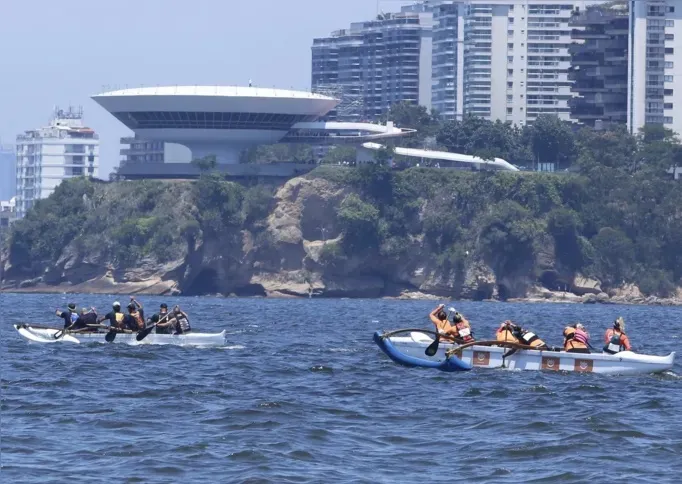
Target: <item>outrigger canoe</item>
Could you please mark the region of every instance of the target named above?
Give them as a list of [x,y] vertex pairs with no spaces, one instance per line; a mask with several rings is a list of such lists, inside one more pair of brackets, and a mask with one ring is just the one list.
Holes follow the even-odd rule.
[[537,370],[626,375],[658,373],[672,369],[675,356],[674,351],[666,356],[643,355],[628,351],[621,352],[614,355],[599,353],[584,354],[559,351],[541,351],[513,343],[501,348],[498,342],[492,341],[477,342],[471,345],[457,345],[440,339],[436,353],[431,356],[426,355],[426,349],[434,343],[435,335],[433,331],[417,329],[405,329],[385,333],[375,332],[374,342],[394,361],[404,366],[434,368],[448,372],[470,370],[474,368],[504,368],[512,370]]
[[[214,347],[226,345],[226,330],[219,333],[201,333],[193,332],[181,335],[161,334],[151,333],[140,341],[136,340],[137,333],[118,333],[112,343],[122,343],[130,345],[168,345]],[[41,343],[52,343],[61,341],[75,343],[102,343],[109,344],[105,339],[107,332],[88,332],[68,331],[61,337],[61,329],[33,326],[26,324],[14,324],[15,328],[21,336],[30,341]]]

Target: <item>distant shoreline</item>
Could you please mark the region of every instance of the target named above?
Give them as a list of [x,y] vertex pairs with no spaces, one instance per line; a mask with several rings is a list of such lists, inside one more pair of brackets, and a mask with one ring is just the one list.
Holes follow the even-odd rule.
[[613,305],[666,306],[682,306],[682,300],[675,298],[660,298],[653,296],[645,298],[628,298],[623,296],[612,298],[599,298],[592,294],[581,296],[571,293],[553,293],[540,297],[536,295],[520,298],[511,298],[506,300],[490,299],[477,300],[464,298],[453,299],[449,297],[417,292],[407,292],[397,296],[364,297],[311,295],[299,295],[275,292],[264,296],[260,295],[213,294],[197,295],[185,295],[178,291],[152,291],[131,287],[127,284],[121,284],[122,287],[93,288],[52,286],[21,288],[12,288],[0,289],[0,294],[73,294],[106,295],[116,296],[120,295],[190,297],[246,298],[263,299],[363,299],[439,301],[447,300],[458,301],[471,301],[497,303],[507,303],[590,304]]

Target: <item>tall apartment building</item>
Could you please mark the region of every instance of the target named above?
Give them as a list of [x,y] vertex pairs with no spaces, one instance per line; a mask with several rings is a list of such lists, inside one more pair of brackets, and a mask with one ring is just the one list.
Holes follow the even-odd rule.
[[404,8],[400,13],[381,14],[376,20],[351,24],[350,28],[333,32],[330,37],[314,39],[312,49],[312,90],[318,92],[335,93],[343,99],[341,105],[327,117],[334,119],[355,120],[373,119],[385,113],[392,104],[404,101],[431,107],[432,33],[433,16],[429,2]]
[[14,197],[16,193],[16,158],[13,146],[4,146],[0,143],[0,200],[8,200]]
[[98,177],[99,159],[99,137],[93,130],[82,123],[82,110],[69,108],[69,110],[56,109],[48,126],[28,131],[17,137],[16,150],[17,161],[16,180],[17,198],[16,202],[17,218],[22,218],[37,200],[48,197],[64,179],[80,176]]
[[606,127],[611,124],[627,124],[628,88],[628,54],[629,20],[627,4],[616,5],[592,6],[581,12],[576,12],[570,23],[573,28],[572,37],[576,42],[570,47],[571,61],[569,77],[573,82],[572,91],[576,96],[569,102],[571,109],[571,118],[575,121],[593,127]]
[[434,17],[433,78],[433,105],[445,119],[458,119],[465,115],[474,115],[488,119],[507,121],[517,124],[531,122],[542,114],[553,114],[567,121],[570,116],[571,80],[567,79],[570,62],[569,48],[573,42],[569,22],[574,10],[584,10],[586,6],[601,2],[596,0],[443,0],[432,8]]
[[674,113],[682,107],[682,62],[679,57],[682,52],[682,3],[678,0],[629,0],[629,28],[628,105],[627,121],[629,130],[634,133],[647,123],[661,124],[682,135],[682,114]]

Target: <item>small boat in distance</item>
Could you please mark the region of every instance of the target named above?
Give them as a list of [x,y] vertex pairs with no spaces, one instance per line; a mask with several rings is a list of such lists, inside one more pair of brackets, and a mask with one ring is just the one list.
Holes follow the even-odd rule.
[[[504,368],[512,370],[537,370],[626,375],[639,374],[660,373],[672,369],[675,356],[674,351],[666,356],[658,356],[638,354],[630,351],[624,351],[613,355],[602,353],[571,353],[563,351],[537,350],[517,344],[492,341],[484,341],[458,346],[442,339],[435,349],[435,333],[429,330],[413,329],[405,329],[383,333],[377,331],[374,335],[374,341],[392,360],[404,366],[434,368],[448,372],[471,370],[475,367],[482,368]],[[430,346],[433,351],[425,352]]]
[[[132,332],[118,333],[112,342],[133,345],[169,345],[211,347],[226,346],[226,329],[218,333],[206,333],[192,332],[180,335],[150,333],[140,341],[136,340],[137,333]],[[13,325],[20,335],[30,341],[40,343],[52,343],[61,341],[75,343],[100,343],[109,344],[106,339],[107,332],[89,332],[67,331],[62,335],[62,329],[31,325],[26,323]]]

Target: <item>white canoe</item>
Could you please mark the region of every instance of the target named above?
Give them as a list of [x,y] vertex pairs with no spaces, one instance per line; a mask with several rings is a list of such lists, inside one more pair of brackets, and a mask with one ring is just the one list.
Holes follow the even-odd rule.
[[[643,355],[628,351],[621,352],[614,355],[600,353],[582,354],[557,351],[518,350],[503,360],[502,356],[510,349],[492,346],[474,346],[463,349],[460,360],[468,366],[483,368],[506,368],[512,370],[542,370],[624,375],[658,373],[673,369],[675,353],[673,352],[666,356]],[[388,338],[397,351],[421,360],[446,361],[446,351],[452,348],[452,344],[441,342],[437,352],[433,357],[425,356],[425,350],[434,340],[425,333],[412,332],[405,336],[393,336]]]
[[[193,332],[182,335],[160,334],[152,333],[148,335],[141,341],[136,341],[136,333],[117,333],[113,342],[131,345],[169,345],[209,347],[222,346],[226,345],[226,330],[219,333],[201,333]],[[20,335],[30,341],[42,343],[66,342],[77,343],[99,343],[110,344],[105,340],[106,332],[68,332],[62,337],[55,339],[54,337],[59,329],[38,328],[23,324],[13,325]]]

